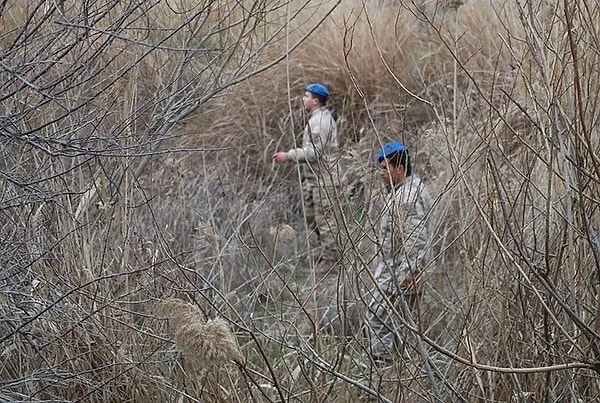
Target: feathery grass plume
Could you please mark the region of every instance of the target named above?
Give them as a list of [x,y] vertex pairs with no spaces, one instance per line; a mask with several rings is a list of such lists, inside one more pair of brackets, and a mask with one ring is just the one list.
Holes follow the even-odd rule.
[[183,301],[175,299],[170,299],[160,303],[157,307],[157,314],[170,320],[175,330],[174,337],[175,343],[183,352],[186,358],[196,366],[202,368],[208,368],[221,366],[231,361],[242,362],[243,360],[236,341],[227,324],[221,318],[216,318],[205,321],[203,313],[196,307]]
[[287,224],[282,224],[276,227],[272,227],[268,230],[270,235],[277,238],[281,241],[287,241],[295,239],[296,234],[295,230],[291,226]]

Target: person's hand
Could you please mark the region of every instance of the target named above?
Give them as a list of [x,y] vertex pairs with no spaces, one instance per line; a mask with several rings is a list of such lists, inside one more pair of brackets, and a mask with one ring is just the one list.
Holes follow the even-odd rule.
[[284,163],[288,161],[288,157],[286,152],[278,152],[274,154],[273,153],[272,159],[277,163]]

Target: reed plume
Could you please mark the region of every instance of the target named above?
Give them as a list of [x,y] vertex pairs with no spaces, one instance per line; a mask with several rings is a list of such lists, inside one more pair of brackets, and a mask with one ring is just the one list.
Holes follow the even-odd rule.
[[269,234],[275,238],[281,241],[290,241],[294,239],[296,235],[295,231],[290,225],[286,224],[282,224],[275,227],[271,227],[269,230]]
[[201,368],[209,368],[221,366],[232,361],[239,362],[243,361],[237,342],[226,322],[220,318],[205,320],[205,315],[195,306],[180,300],[170,299],[160,303],[157,307],[157,315],[170,319],[174,332],[173,338],[176,344],[182,351],[185,357],[194,365]]

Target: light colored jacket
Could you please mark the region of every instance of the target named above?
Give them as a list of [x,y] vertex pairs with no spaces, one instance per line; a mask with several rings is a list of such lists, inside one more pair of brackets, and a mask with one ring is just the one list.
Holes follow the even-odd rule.
[[426,221],[426,216],[432,205],[432,199],[421,179],[414,175],[407,177],[404,184],[395,188],[386,197],[379,233],[380,263],[376,270],[375,275],[380,276],[384,270],[393,275],[400,283],[409,272],[416,276],[422,273],[431,258],[431,237]]
[[303,133],[303,138],[302,147],[289,150],[286,154],[291,161],[308,163],[316,162],[320,155],[327,155],[338,150],[338,141],[337,126],[330,111],[323,106],[310,113],[308,122]]

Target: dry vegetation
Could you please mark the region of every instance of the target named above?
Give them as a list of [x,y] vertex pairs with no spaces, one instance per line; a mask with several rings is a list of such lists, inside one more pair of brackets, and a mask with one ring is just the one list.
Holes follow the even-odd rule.
[[[600,91],[600,8],[595,1],[491,0],[441,1],[277,1],[181,0],[121,1],[10,0],[0,2],[0,183],[0,401],[339,402],[358,401],[573,402],[594,401],[600,393],[600,324],[597,288],[600,273],[598,95]],[[434,230],[436,271],[414,320],[402,320],[412,347],[395,365],[378,366],[368,360],[360,330],[331,335],[317,326],[316,317],[328,307],[348,316],[347,301],[360,312],[372,253],[368,235],[375,225],[379,184],[373,179],[372,158],[376,145],[391,138],[404,140],[412,149],[417,171],[429,184],[437,199],[428,221]],[[319,271],[311,262],[295,168],[272,166],[271,153],[292,146],[304,122],[299,101],[303,84],[321,80],[332,89],[331,107],[338,116],[345,146],[353,152],[368,189],[370,215],[347,214],[344,235],[345,261],[338,273],[338,296],[322,298]]]

